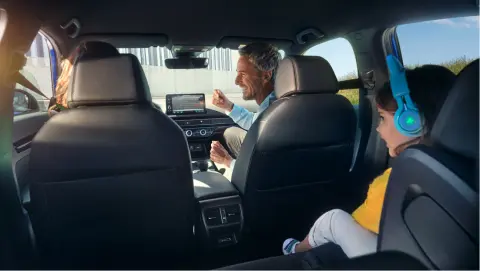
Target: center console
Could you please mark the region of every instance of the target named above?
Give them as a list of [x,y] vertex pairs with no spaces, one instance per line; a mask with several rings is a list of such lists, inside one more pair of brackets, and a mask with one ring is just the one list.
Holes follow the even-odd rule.
[[197,203],[198,211],[197,221],[195,229],[195,235],[200,238],[203,248],[212,248],[218,256],[218,248],[223,252],[228,251],[227,247],[235,249],[240,239],[244,221],[241,199],[237,190],[228,179],[218,172],[216,167],[209,160],[210,143],[216,136],[220,137],[226,128],[236,125],[231,118],[220,112],[205,107],[205,94],[171,94],[166,96],[166,114],[176,122],[185,133],[193,162],[192,167],[194,183],[194,192]]
[[240,197],[236,188],[232,185],[230,181],[221,174],[215,171],[199,171],[193,173],[194,183],[194,191],[200,213],[196,229],[202,241],[205,246],[213,249],[226,247],[238,244],[243,226],[243,211]]
[[192,159],[197,160],[207,159],[209,156],[209,145],[212,137],[221,135],[225,129],[234,125],[236,125],[231,118],[217,111],[206,108],[205,103],[205,94],[170,94],[166,96],[166,112],[181,128],[184,132],[188,142]]

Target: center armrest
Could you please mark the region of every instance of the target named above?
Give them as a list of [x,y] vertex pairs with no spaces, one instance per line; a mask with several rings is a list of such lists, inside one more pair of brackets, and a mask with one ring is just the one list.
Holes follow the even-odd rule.
[[194,192],[196,200],[202,200],[239,195],[237,190],[226,177],[219,173],[214,171],[206,171],[204,172],[199,172],[193,173],[194,185]]

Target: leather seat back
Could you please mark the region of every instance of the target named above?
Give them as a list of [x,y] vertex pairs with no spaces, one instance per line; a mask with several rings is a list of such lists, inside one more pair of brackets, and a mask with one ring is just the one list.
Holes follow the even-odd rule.
[[478,205],[479,201],[478,186],[479,95],[479,64],[478,60],[465,68],[459,75],[437,118],[431,133],[431,146],[419,145],[406,149],[394,162],[383,207],[378,250],[383,251],[394,250],[406,253],[420,260],[424,265],[434,269],[479,269],[479,245],[478,241],[479,227]]
[[319,215],[339,202],[341,187],[347,185],[344,181],[351,167],[357,118],[351,103],[344,97],[338,94],[338,84],[335,74],[327,61],[320,57],[295,56],[289,57],[280,62],[275,83],[276,101],[260,115],[248,132],[244,141],[232,175],[232,182],[239,190],[243,196],[246,226],[252,232],[257,232],[259,237],[267,239],[272,243],[272,235],[283,238],[297,234],[304,234]]
[[32,142],[30,164],[31,218],[40,254],[48,268],[168,268],[175,261],[186,257],[193,240],[194,210],[193,184],[190,157],[186,139],[181,129],[166,115],[152,107],[148,84],[138,59],[132,55],[121,55],[113,57],[81,59],[75,65],[70,84],[69,99],[70,109],[55,116],[44,125]]

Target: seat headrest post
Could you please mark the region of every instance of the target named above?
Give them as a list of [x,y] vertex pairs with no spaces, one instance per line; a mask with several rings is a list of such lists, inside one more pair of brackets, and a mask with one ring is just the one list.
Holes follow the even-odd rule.
[[151,97],[149,87],[142,67],[135,55],[127,54],[122,55],[99,58],[81,58],[75,63],[71,77],[68,94],[68,106],[71,108],[82,106],[96,106],[115,105],[138,104],[151,103]]
[[335,74],[331,66],[324,58],[316,56],[288,56],[279,63],[279,65],[275,80],[275,92],[277,97],[279,98],[294,94],[303,93],[329,93],[333,94],[339,92],[339,85]]
[[463,69],[458,76],[442,108],[432,129],[431,136],[433,143],[449,151],[471,159],[478,159],[479,143],[479,115],[479,60],[476,60]]

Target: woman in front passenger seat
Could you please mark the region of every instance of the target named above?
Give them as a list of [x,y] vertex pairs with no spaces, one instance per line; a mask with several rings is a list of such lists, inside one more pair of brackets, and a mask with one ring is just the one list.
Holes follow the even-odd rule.
[[[375,99],[380,120],[377,131],[386,143],[391,157],[395,157],[409,146],[422,142],[427,139],[437,115],[455,79],[455,75],[447,69],[441,66],[427,65],[403,72],[403,68],[396,58],[389,56],[387,62],[390,72],[390,83],[386,83],[376,94]],[[374,179],[369,188],[366,200],[351,214],[339,209],[330,210],[319,217],[304,240],[300,242],[292,238],[285,240],[283,244],[283,251],[285,255],[309,250],[329,242],[333,242],[342,248],[343,252],[350,258],[376,252],[382,206],[391,169],[390,167],[381,175]],[[408,113],[400,118],[396,118],[406,106],[415,109],[415,104],[418,113],[416,116]],[[392,88],[394,93],[400,94],[405,89],[411,93],[397,100],[392,93]],[[407,130],[413,127],[415,130]]]
[[80,46],[74,50],[74,52],[70,54],[68,58],[64,59],[61,64],[61,71],[60,75],[57,80],[55,91],[56,95],[54,104],[49,107],[48,112],[50,117],[68,108],[67,101],[67,91],[68,89],[70,76],[73,69],[73,62],[77,57],[80,50]]

